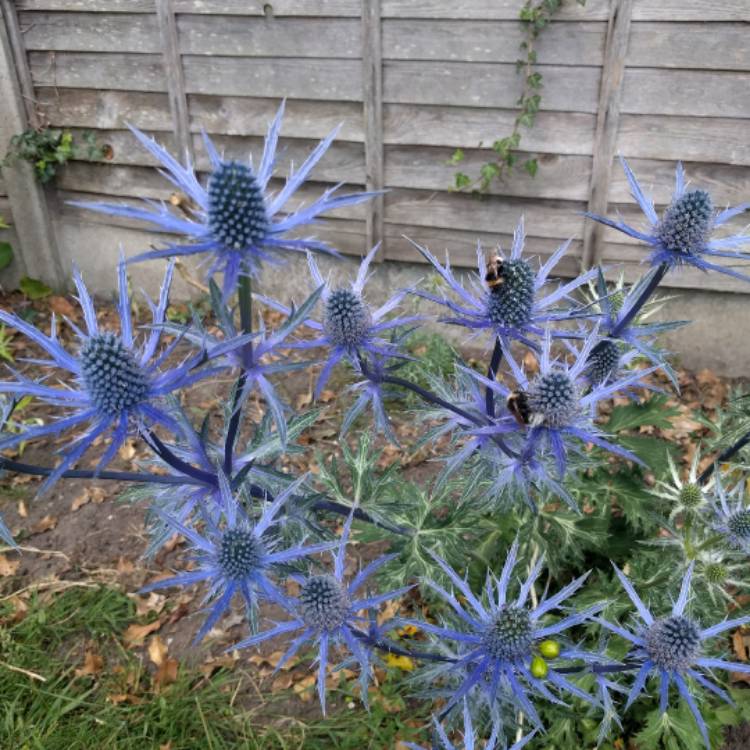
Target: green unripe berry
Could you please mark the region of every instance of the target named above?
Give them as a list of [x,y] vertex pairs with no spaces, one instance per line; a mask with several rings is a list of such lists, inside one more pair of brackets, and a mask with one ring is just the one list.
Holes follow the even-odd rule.
[[548,639],[542,642],[539,647],[539,651],[544,657],[549,659],[558,657],[560,653],[560,644],[556,641]]
[[535,656],[532,658],[530,671],[533,676],[538,679],[541,679],[547,676],[548,672],[548,666],[545,660],[539,656]]

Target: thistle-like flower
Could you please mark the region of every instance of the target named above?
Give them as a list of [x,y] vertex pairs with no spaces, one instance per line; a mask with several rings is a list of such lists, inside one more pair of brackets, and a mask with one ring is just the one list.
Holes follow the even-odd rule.
[[279,512],[304,481],[305,477],[298,479],[266,506],[255,524],[246,516],[232,492],[226,477],[220,473],[218,477],[223,519],[216,522],[207,515],[205,535],[158,509],[154,510],[172,530],[182,535],[191,544],[197,565],[194,570],[149,584],[142,589],[144,593],[158,589],[174,586],[187,586],[207,580],[210,585],[205,600],[214,602],[195,639],[196,643],[200,641],[228,608],[235,593],[241,593],[252,619],[260,597],[283,605],[287,601],[269,577],[274,567],[332,548],[336,543],[327,543],[278,549],[278,536],[274,530]]
[[700,451],[696,450],[691,463],[687,478],[683,480],[674,462],[672,455],[668,452],[667,457],[671,482],[658,480],[653,488],[649,490],[651,494],[669,503],[669,519],[672,520],[678,516],[693,516],[705,509],[706,501],[704,490],[698,481],[699,466],[701,457]]
[[[559,308],[560,303],[569,302],[571,293],[596,276],[596,269],[592,269],[569,282],[545,293],[541,290],[549,281],[549,275],[569,248],[570,241],[563,243],[537,271],[530,260],[523,257],[525,235],[522,218],[515,232],[509,259],[498,258],[487,264],[481,246],[477,247],[477,275],[472,277],[470,287],[461,284],[455,277],[448,261],[444,266],[425,248],[413,242],[414,246],[435,269],[459,301],[455,302],[447,296],[416,290],[412,293],[447,308],[451,312],[440,321],[465,327],[476,331],[488,330],[503,343],[503,348],[507,350],[512,340],[517,340],[533,348],[537,348],[533,338],[542,335],[547,324],[577,317],[592,317],[591,311],[583,307]],[[569,336],[569,332],[559,332],[556,336]]]
[[615,572],[636,609],[641,621],[635,633],[597,617],[598,623],[634,644],[626,660],[635,662],[638,669],[635,681],[629,692],[626,709],[636,700],[643,690],[650,675],[658,676],[660,683],[660,710],[663,714],[667,709],[670,683],[674,682],[679,693],[689,706],[709,750],[710,746],[706,725],[686,681],[687,676],[704,688],[731,704],[731,700],[724,690],[712,682],[702,670],[720,669],[750,674],[750,665],[704,656],[703,643],[716,636],[750,622],[750,617],[726,620],[705,629],[686,614],[693,568],[692,562],[683,579],[680,592],[670,614],[664,617],[656,618],[642,601],[626,576],[614,565]]
[[330,647],[336,644],[344,645],[359,664],[362,701],[367,705],[367,690],[372,668],[372,639],[366,626],[368,611],[376,610],[382,603],[406,593],[412,587],[408,586],[385,593],[363,597],[357,594],[369,577],[396,555],[386,555],[371,562],[347,584],[344,579],[345,555],[353,515],[349,514],[334,559],[333,574],[316,574],[305,577],[293,576],[300,586],[300,594],[295,598],[283,597],[278,601],[293,619],[280,623],[270,630],[255,634],[233,646],[232,650],[256,645],[277,636],[299,631],[275,669],[280,669],[305,643],[316,642],[318,650],[318,669],[317,688],[322,709],[325,714],[326,678]]
[[647,311],[641,306],[639,314],[633,316],[632,310],[642,302],[642,296],[651,285],[659,269],[652,269],[626,291],[622,284],[612,293],[608,290],[603,272],[599,268],[596,283],[596,304],[601,310],[600,332],[603,338],[594,348],[589,356],[586,375],[594,386],[617,378],[620,371],[624,369],[640,354],[652,364],[663,369],[677,387],[677,377],[665,357],[665,352],[654,346],[653,341],[656,336],[687,324],[688,320],[648,324],[643,320],[659,308],[652,303]]
[[179,336],[160,351],[173,265],[168,266],[156,307],[149,301],[152,311],[152,328],[141,344],[137,343],[133,329],[124,260],[120,261],[118,274],[119,292],[118,310],[121,327],[119,332],[100,329],[92,300],[78,270],[74,269],[74,279],[86,327],[85,332],[69,321],[80,341],[77,353],[67,351],[58,340],[56,321],[53,316],[51,335],[46,335],[12,313],[0,310],[0,322],[17,329],[45,351],[50,359],[28,361],[46,367],[60,368],[70,374],[75,382],[56,388],[41,381],[34,382],[14,371],[14,381],[0,382],[0,392],[27,395],[54,406],[72,409],[72,413],[42,426],[30,428],[0,437],[0,450],[15,446],[21,442],[60,433],[70,428],[87,425],[86,431],[62,454],[62,459],[41,487],[40,492],[45,491],[69,468],[82,457],[99,436],[111,432],[111,440],[96,469],[101,470],[114,458],[133,427],[146,432],[151,424],[163,425],[174,432],[180,431],[177,422],[157,400],[219,371],[219,367],[196,369],[206,360],[206,353],[200,350],[179,364],[162,369],[163,364],[181,341]]
[[141,260],[186,255],[210,254],[212,261],[207,274],[223,273],[223,288],[225,299],[235,289],[240,274],[255,275],[264,261],[273,261],[276,251],[290,250],[298,252],[315,251],[336,254],[326,243],[310,238],[295,238],[289,235],[304,226],[318,221],[321,215],[335,209],[359,203],[372,197],[373,193],[336,194],[338,186],[329,189],[313,202],[294,211],[289,209],[287,204],[325,154],[337,134],[338,127],[316,147],[295,173],[291,172],[282,188],[276,194],[269,191],[269,182],[273,176],[278,140],[284,108],[283,102],[267,133],[262,157],[256,171],[251,160],[247,164],[222,158],[204,132],[204,144],[211,163],[211,172],[206,186],[201,185],[189,160],[184,166],[153,140],[134,127],[129,128],[139,141],[163,167],[162,174],[196,206],[190,218],[177,217],[166,204],[150,202],[148,208],[102,203],[81,202],[74,204],[98,212],[143,220],[162,231],[180,235],[188,239],[188,244],[176,245],[143,253],[133,260]]
[[626,224],[621,220],[614,220],[594,214],[586,214],[590,218],[620,231],[651,246],[652,250],[649,260],[652,265],[657,266],[664,264],[670,269],[689,264],[704,271],[712,270],[750,281],[750,277],[731,268],[711,262],[708,258],[721,257],[750,260],[750,254],[734,249],[750,242],[750,236],[737,235],[712,239],[713,230],[750,208],[750,202],[716,213],[710,195],[704,190],[686,190],[684,171],[681,162],[676,167],[675,189],[672,201],[660,219],[657,214],[652,200],[645,195],[624,158],[620,160],[630,186],[631,193],[643,212],[649,224],[649,232],[640,231]]
[[512,404],[516,401],[516,413],[507,410],[485,427],[475,429],[476,434],[502,436],[521,435],[523,439],[513,471],[525,470],[547,450],[553,456],[560,479],[565,475],[569,446],[573,445],[578,451],[585,443],[591,443],[629,460],[641,463],[635,455],[604,438],[594,423],[598,404],[603,400],[638,383],[655,368],[631,372],[616,380],[591,387],[586,375],[590,354],[598,340],[598,325],[588,336],[571,364],[552,358],[550,350],[552,341],[550,330],[546,332],[540,357],[538,374],[530,379],[508,351],[505,358],[518,387],[514,390],[472,371],[468,371],[473,377]]
[[[463,750],[480,750],[479,741],[474,729],[468,704],[464,700],[463,717],[463,741],[462,746]],[[436,717],[432,717],[434,738],[432,750],[462,750],[459,746],[454,745],[449,739],[445,730]],[[490,736],[482,746],[483,750],[503,750],[508,747],[501,735],[501,723],[493,722]],[[536,729],[530,733],[526,735],[512,745],[508,750],[520,750],[536,735]],[[407,747],[413,750],[427,750],[413,743],[406,743]]]
[[562,646],[551,638],[586,621],[604,608],[605,604],[596,604],[581,612],[572,612],[551,624],[544,616],[557,609],[562,609],[565,601],[583,585],[589,574],[584,574],[549,598],[543,597],[536,605],[528,605],[531,591],[544,565],[543,557],[534,565],[515,600],[509,599],[509,590],[518,552],[517,540],[510,549],[499,580],[489,573],[483,598],[476,596],[466,581],[441,559],[434,557],[437,563],[456,587],[466,604],[459,601],[455,594],[434,583],[427,583],[458,615],[457,628],[416,621],[406,621],[440,638],[458,642],[459,658],[451,667],[462,675],[461,684],[448,703],[446,710],[463,700],[475,686],[480,689],[491,705],[505,695],[538,727],[542,726],[541,719],[529,696],[529,691],[554,702],[560,702],[549,687],[569,693],[595,705],[596,700],[566,679],[555,667],[557,660],[589,658],[574,646]]
[[712,528],[723,536],[731,548],[746,553],[750,553],[750,510],[744,502],[744,480],[739,482],[729,491],[724,488],[719,472],[716,472],[713,493],[709,498],[712,514]]

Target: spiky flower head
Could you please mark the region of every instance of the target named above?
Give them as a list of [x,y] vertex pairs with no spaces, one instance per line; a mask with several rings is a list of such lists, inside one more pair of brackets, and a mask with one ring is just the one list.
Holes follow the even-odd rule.
[[592,384],[597,385],[607,381],[611,377],[616,374],[620,365],[621,347],[615,341],[608,339],[603,339],[600,347],[596,348],[592,352],[588,359],[586,373]]
[[709,679],[713,668],[750,673],[750,665],[733,663],[704,655],[704,642],[750,622],[750,617],[722,621],[705,629],[686,613],[695,562],[688,567],[683,578],[679,594],[669,615],[656,619],[622,571],[613,564],[616,574],[637,612],[640,621],[634,632],[599,618],[597,622],[631,643],[631,649],[626,658],[637,665],[638,671],[628,697],[626,710],[644,690],[650,674],[659,678],[659,713],[667,711],[670,684],[674,683],[695,718],[706,746],[710,750],[707,728],[688,685],[687,677],[730,703],[729,696]]
[[[471,693],[478,692],[494,710],[496,701],[509,700],[522,709],[535,726],[541,727],[541,720],[530,698],[531,694],[550,700],[556,700],[549,688],[574,695],[586,701],[596,703],[592,697],[568,681],[556,668],[556,660],[582,656],[580,651],[549,641],[569,629],[586,621],[604,608],[605,604],[597,604],[579,613],[563,603],[582,586],[588,575],[581,576],[550,597],[544,596],[536,603],[529,602],[530,593],[545,564],[542,557],[532,567],[516,598],[511,598],[510,591],[519,550],[517,539],[511,547],[499,578],[490,573],[484,591],[478,597],[466,582],[445,562],[433,554],[435,561],[459,592],[452,592],[435,583],[427,583],[458,617],[440,625],[411,620],[403,620],[439,638],[442,645],[449,639],[458,644],[455,659],[440,668],[461,681],[443,711],[447,711]],[[538,662],[544,666],[545,682],[541,683],[534,673]],[[549,620],[549,615],[556,609],[564,610],[566,614],[556,621]]]
[[259,597],[281,604],[287,600],[270,578],[276,567],[319,552],[330,550],[335,543],[323,543],[306,546],[300,545],[279,549],[280,541],[277,531],[278,515],[288,500],[298,492],[306,480],[305,475],[292,483],[275,498],[267,491],[263,494],[266,504],[256,522],[245,514],[239,499],[233,492],[225,475],[220,470],[217,475],[220,498],[221,516],[215,519],[208,514],[205,532],[201,534],[179,518],[159,508],[153,510],[171,530],[182,535],[191,546],[197,564],[191,571],[147,585],[142,591],[147,592],[176,585],[185,586],[205,581],[209,583],[208,598],[214,602],[206,619],[196,635],[195,642],[199,642],[228,609],[235,594],[241,594],[252,617],[256,611]]
[[700,253],[708,241],[711,230],[711,223],[713,215],[713,204],[710,196],[705,190],[695,190],[686,192],[680,197],[675,198],[664,214],[656,229],[656,235],[666,250],[673,253],[680,253],[694,255]]
[[625,160],[621,158],[621,162],[630,186],[631,193],[643,212],[649,224],[648,231],[641,231],[619,220],[611,219],[594,214],[586,214],[590,218],[613,228],[647,244],[652,248],[650,259],[652,265],[667,270],[686,265],[705,271],[711,270],[745,280],[750,280],[750,276],[739,272],[728,265],[719,265],[711,260],[719,257],[750,260],[750,254],[736,249],[750,243],[750,236],[736,235],[712,239],[713,230],[750,208],[750,202],[715,213],[712,199],[706,191],[698,189],[687,192],[682,164],[677,163],[674,195],[661,220],[657,214],[652,200],[646,196]]
[[[99,437],[111,434],[111,439],[98,464],[98,469],[104,468],[114,457],[132,430],[161,424],[174,432],[176,425],[171,409],[164,405],[163,398],[205,377],[210,377],[226,368],[218,366],[200,368],[205,360],[205,351],[191,351],[185,359],[169,366],[164,366],[166,355],[173,351],[180,340],[179,335],[171,344],[163,345],[164,325],[173,270],[172,264],[167,268],[157,305],[148,300],[153,315],[148,333],[140,338],[134,330],[125,261],[122,257],[118,266],[118,330],[102,329],[93,302],[78,269],[74,269],[73,277],[83,315],[84,330],[71,324],[80,342],[78,349],[70,352],[63,346],[54,317],[50,336],[8,311],[0,310],[0,323],[15,328],[43,350],[48,359],[37,361],[40,377],[37,383],[14,371],[14,379],[0,383],[0,393],[30,396],[52,406],[69,409],[67,413],[40,426],[30,426],[0,435],[0,450],[14,447],[20,443],[60,433],[71,428],[83,428],[84,434],[70,441],[62,450],[62,459],[41,486],[40,493],[45,491],[68,469],[81,459]],[[53,386],[44,371],[54,367],[55,378],[63,383],[62,387]]]
[[745,481],[739,481],[730,490],[726,489],[721,475],[718,470],[714,475],[714,481],[713,492],[709,498],[711,509],[711,525],[713,529],[723,536],[730,548],[746,553],[750,553],[750,509],[745,505],[744,495]]
[[536,274],[528,261],[519,257],[501,261],[500,282],[491,287],[487,299],[487,317],[499,327],[522,329],[530,323],[534,307]]
[[361,297],[350,289],[342,288],[330,291],[325,302],[325,309],[323,327],[324,332],[333,345],[353,349],[361,345],[365,342],[370,326],[370,314]]
[[693,516],[705,506],[705,495],[704,490],[698,482],[699,467],[701,459],[700,451],[696,450],[686,477],[682,476],[671,455],[667,453],[670,481],[658,480],[653,488],[649,490],[651,494],[667,502],[669,506],[669,518],[673,519],[679,516]]
[[161,165],[163,174],[176,188],[187,196],[190,209],[187,216],[176,215],[167,204],[149,203],[147,208],[95,202],[75,202],[81,207],[111,215],[135,218],[184,239],[185,243],[146,252],[136,257],[134,261],[185,255],[209,255],[208,275],[223,273],[223,290],[225,300],[236,288],[240,275],[256,275],[264,262],[277,262],[280,251],[336,253],[328,244],[310,237],[295,236],[302,227],[316,222],[321,215],[335,209],[369,200],[375,193],[365,192],[339,195],[336,187],[326,190],[320,197],[294,210],[288,204],[329,148],[338,131],[338,127],[318,145],[298,168],[291,172],[282,188],[272,193],[269,186],[277,159],[277,148],[284,109],[283,101],[266,135],[263,153],[256,170],[251,160],[243,162],[223,158],[207,135],[203,134],[205,148],[210,161],[210,175],[206,186],[202,185],[192,164],[188,162],[184,165],[155,141],[134,127],[130,128],[137,140]]
[[268,233],[269,225],[262,188],[252,170],[249,166],[235,161],[221,161],[214,169],[209,177],[207,189],[207,213],[208,227],[215,240],[223,246],[232,250],[241,251],[261,244]]
[[[593,317],[590,308],[570,304],[571,293],[595,277],[597,269],[591,269],[568,283],[553,285],[549,276],[570,247],[570,242],[563,243],[537,271],[529,258],[523,257],[525,237],[524,224],[521,218],[514,234],[510,257],[499,257],[488,264],[482,246],[477,246],[477,273],[472,275],[468,284],[463,284],[455,277],[448,260],[444,266],[425,248],[413,242],[414,247],[435,269],[447,286],[448,293],[439,294],[415,289],[413,293],[447,308],[447,313],[440,321],[464,327],[476,332],[489,331],[493,339],[500,338],[506,351],[513,339],[537,349],[535,339],[543,335],[546,325],[557,321]],[[561,332],[554,332],[556,336],[566,336]]]
[[309,577],[302,586],[299,597],[300,607],[302,617],[307,625],[319,631],[333,631],[339,628],[344,624],[351,613],[351,601],[345,586],[332,575],[319,575]]
[[81,376],[92,402],[103,415],[115,416],[124,411],[132,409],[147,400],[150,386],[148,377],[136,359],[131,349],[126,347],[120,336],[112,332],[103,332],[86,339],[80,350],[81,368]]
[[682,486],[679,491],[679,502],[686,508],[694,508],[701,504],[703,500],[703,495],[701,487],[696,483],[687,483]]
[[527,393],[529,406],[532,414],[532,425],[543,425],[553,428],[559,428],[567,426],[573,423],[579,410],[577,387],[568,372],[563,370],[553,370],[541,374],[533,381]]
[[651,659],[658,668],[665,670],[678,670],[683,671],[693,664],[700,651],[700,631],[698,625],[689,618],[682,616],[673,616],[657,620],[647,628],[644,635],[645,649]]
[[729,577],[729,569],[727,565],[720,561],[712,561],[704,566],[703,573],[709,584],[720,585],[724,585]]
[[[344,580],[345,554],[354,513],[347,518],[342,536],[334,556],[333,574],[318,574],[305,577],[295,575],[291,577],[301,586],[298,598],[282,597],[277,601],[290,616],[290,620],[275,624],[273,628],[253,635],[232,647],[237,649],[256,645],[274,637],[299,631],[277,666],[278,670],[291,659],[305,643],[314,642],[318,649],[318,691],[322,709],[325,714],[326,679],[330,645],[337,642],[346,647],[361,667],[360,680],[362,701],[367,705],[368,686],[372,668],[372,645],[383,637],[375,618],[375,612],[383,602],[397,597],[409,590],[408,586],[382,594],[363,596],[357,593],[371,575],[395,556],[389,555],[375,560],[358,573],[347,585]],[[367,618],[357,615],[364,609],[375,623],[369,630],[365,630]]]

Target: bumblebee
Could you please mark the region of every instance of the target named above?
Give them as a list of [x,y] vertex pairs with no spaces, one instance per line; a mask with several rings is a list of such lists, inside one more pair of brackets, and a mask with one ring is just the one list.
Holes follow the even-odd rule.
[[502,285],[505,281],[504,266],[504,261],[500,256],[496,256],[488,262],[485,277],[485,281],[491,290]]
[[506,405],[508,409],[517,421],[519,425],[525,426],[530,424],[531,418],[531,411],[528,400],[528,396],[524,391],[516,390],[509,394],[506,401]]

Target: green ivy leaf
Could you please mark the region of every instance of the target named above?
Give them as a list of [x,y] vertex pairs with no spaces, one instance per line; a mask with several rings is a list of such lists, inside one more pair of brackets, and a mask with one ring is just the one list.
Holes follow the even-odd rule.
[[25,276],[21,280],[19,286],[23,294],[32,300],[37,300],[42,299],[52,294],[52,289],[42,282],[42,281]]
[[7,268],[13,260],[13,250],[11,244],[7,242],[0,242],[0,270]]
[[525,170],[531,177],[535,177],[537,173],[538,169],[538,163],[536,159],[529,159],[524,162],[523,166]]
[[456,165],[460,163],[464,160],[465,156],[464,152],[461,148],[457,148],[452,155],[449,161],[449,164]]
[[471,178],[466,174],[458,171],[455,175],[455,188],[460,190],[467,186],[471,184]]

